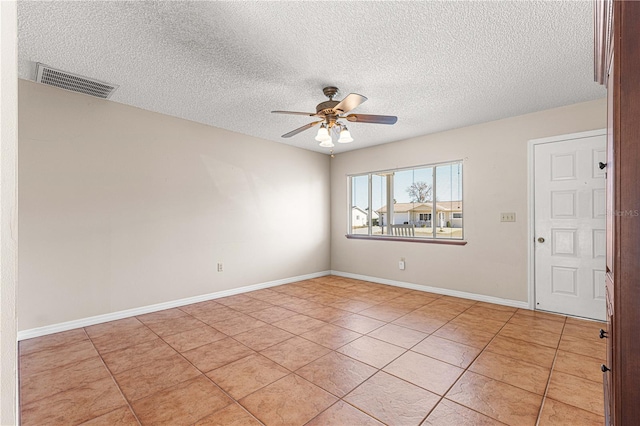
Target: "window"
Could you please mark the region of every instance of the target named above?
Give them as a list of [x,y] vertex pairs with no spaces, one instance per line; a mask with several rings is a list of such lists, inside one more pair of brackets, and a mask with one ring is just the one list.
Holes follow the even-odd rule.
[[[351,211],[348,235],[356,235],[362,237],[386,237],[395,239],[430,240],[463,240],[462,199],[462,161],[448,163],[429,165],[412,168],[374,172],[349,176],[350,207]],[[408,225],[413,232],[405,232]]]

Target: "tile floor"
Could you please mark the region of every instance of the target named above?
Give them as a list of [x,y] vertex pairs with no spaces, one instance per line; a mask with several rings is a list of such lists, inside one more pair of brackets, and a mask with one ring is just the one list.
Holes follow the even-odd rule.
[[599,323],[337,277],[329,276],[110,322],[20,342],[20,408],[22,425],[261,425],[500,425],[603,425],[602,377],[599,368],[605,357],[605,346],[598,337]]

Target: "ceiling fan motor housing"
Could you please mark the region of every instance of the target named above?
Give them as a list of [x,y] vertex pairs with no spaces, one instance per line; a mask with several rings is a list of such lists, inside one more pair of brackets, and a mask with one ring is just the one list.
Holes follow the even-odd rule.
[[334,107],[339,104],[339,101],[336,101],[331,100],[320,103],[316,107],[316,113],[320,115],[324,115],[335,114]]

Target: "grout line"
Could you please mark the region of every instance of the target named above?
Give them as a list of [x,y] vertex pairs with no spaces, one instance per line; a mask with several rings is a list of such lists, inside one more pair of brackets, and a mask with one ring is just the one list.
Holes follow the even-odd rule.
[[[194,365],[190,360],[185,357],[183,353],[177,350],[167,342],[165,341],[163,337],[151,330],[151,331],[155,333],[159,339],[160,339],[200,373],[200,375],[210,382],[232,401],[242,407],[246,411],[254,418],[259,421],[260,424],[265,424],[260,421],[226,391],[217,384],[204,372]],[[153,395],[167,390],[175,387],[188,381],[196,379],[201,376],[196,376],[196,377],[182,381],[178,383],[162,389],[157,391]],[[228,404],[218,410],[208,413],[201,418],[196,420],[194,423],[196,423],[200,420],[205,418],[231,405],[232,404]],[[232,362],[238,361],[252,355],[251,354],[234,361]],[[195,318],[191,314],[187,313],[186,314]],[[227,335],[228,339],[233,337]],[[209,343],[215,343],[214,341]],[[205,346],[207,344],[199,346]]]
[[[181,353],[164,340],[164,338],[157,333],[146,324],[135,316],[134,318],[142,324],[173,350],[175,353],[181,357],[200,373],[201,376],[208,380],[217,388],[233,401],[238,402],[223,389],[210,379],[206,374],[199,369],[188,359]],[[113,380],[124,398],[137,421],[142,425],[142,422],[140,421],[129,400],[124,394],[124,393],[115,379],[115,377],[102,358],[102,356],[96,349],[101,359],[101,360],[109,372]],[[167,387],[160,389],[152,394],[139,399],[143,399],[161,392],[166,391],[191,380],[195,380],[198,376],[182,381]],[[127,371],[152,363],[148,362],[123,371]],[[117,350],[123,350],[137,345],[136,344],[125,347]],[[203,418],[215,413],[220,410],[215,411],[207,414]],[[227,407],[227,406],[220,408],[221,410]],[[184,314],[194,317],[187,313]],[[244,408],[240,403],[237,404],[240,405]],[[199,418],[196,422],[200,420]],[[240,359],[246,358],[244,357]],[[256,417],[252,415],[252,417]]]
[[[457,318],[464,313],[469,309],[478,303],[476,300],[475,302],[469,305],[462,311],[456,315],[450,320],[446,322],[441,326],[436,329],[431,333],[426,333],[424,334],[428,334],[422,339],[418,342],[409,348],[400,347],[404,350],[404,351],[396,357],[383,366],[379,368],[374,366],[373,367],[377,369],[377,371],[366,379],[355,388],[350,391],[347,395],[349,394],[359,387],[365,382],[370,379],[373,375],[383,372],[397,378],[398,379],[406,382],[412,385],[438,396],[439,398],[437,403],[433,406],[422,420],[421,423],[425,420],[444,398],[444,397],[460,378],[468,369],[475,360],[484,350],[484,349],[468,364],[466,368],[464,368],[459,378],[455,380],[450,387],[444,392],[442,396],[437,394],[436,393],[417,385],[414,383],[407,381],[388,372],[384,371],[384,367],[385,368],[399,358],[404,355],[408,352],[414,347],[427,338],[431,335],[432,335],[438,330]],[[376,338],[369,336],[368,335],[368,334],[386,325],[391,324],[397,319],[416,311],[442,298],[440,297],[436,298],[423,305],[416,308],[397,318],[392,321],[382,321],[386,323],[364,335],[375,339]],[[510,317],[509,318],[495,334],[491,341],[485,345],[485,347],[496,337],[499,332],[513,316],[517,311],[517,310],[512,312]],[[342,354],[349,357],[359,362],[363,362],[360,360],[356,360],[358,359],[353,358],[346,354]],[[378,339],[375,340],[379,340],[385,343],[390,344],[394,344]],[[399,296],[395,297],[386,301],[390,301],[396,298],[401,297]],[[415,330],[407,327],[403,327],[411,330]],[[436,359],[438,361],[443,362],[445,361],[438,360]],[[384,301],[379,303],[378,304],[384,303]],[[346,344],[342,346],[345,346],[349,344],[349,343]],[[337,352],[337,349],[332,351]],[[484,414],[478,412],[479,414],[484,415]],[[476,410],[471,409],[472,411],[476,411],[477,412]],[[393,346],[401,347],[397,345],[396,345]],[[459,366],[455,366],[455,367],[460,368]],[[424,330],[420,332],[424,333]],[[436,358],[429,357],[430,358],[434,359]],[[315,361],[311,361],[309,364],[313,362]],[[341,397],[340,400],[344,400]],[[349,402],[345,401],[343,402],[347,403]],[[358,409],[360,408],[356,407],[354,408]],[[464,408],[469,408],[470,410],[469,406]],[[381,420],[376,418],[376,419],[381,421]],[[372,306],[376,306],[378,305],[374,305]],[[418,331],[420,330],[416,330],[414,331]],[[461,342],[457,342],[455,343],[459,343]],[[325,354],[323,357],[326,356]],[[326,411],[325,409],[323,412]],[[413,352],[416,353],[418,352]],[[425,356],[427,355],[422,355]],[[304,367],[299,367],[302,368]]]
[[[330,352],[318,358],[317,358],[302,366],[301,366],[295,370],[292,370],[272,360],[264,355],[260,353],[262,351],[257,351],[249,347],[255,354],[259,355],[268,359],[289,372],[288,374],[278,379],[259,388],[254,390],[250,393],[242,397],[245,398],[255,393],[276,382],[292,374],[312,384],[313,385],[318,387],[324,391],[337,398],[338,398],[336,402],[318,414],[319,415],[328,409],[336,403],[342,400],[343,399],[339,397],[319,386],[314,384],[303,377],[295,373],[300,369],[303,368],[308,365],[326,356],[327,356],[333,352],[337,352],[335,350],[322,346],[330,351]],[[204,373],[201,373],[224,393],[233,401],[239,405],[254,418],[260,422],[261,424],[265,424],[259,420],[256,416],[251,413],[237,400],[229,394]],[[293,333],[278,326],[273,324],[265,323],[265,325],[269,325],[287,332],[293,335],[293,336],[280,342],[274,344],[263,349],[261,350],[265,350],[269,348],[285,342],[294,338],[295,337],[300,337],[313,343],[318,344],[316,343],[311,341],[307,339],[306,339],[298,334]],[[235,333],[237,334],[231,336],[227,334],[227,337],[232,339],[240,344],[241,344],[248,347],[248,346],[233,337],[235,336],[243,333]],[[232,363],[248,357],[249,356],[254,355],[252,354],[247,356],[231,362],[224,365],[228,365]],[[237,312],[244,313],[237,310],[230,306],[224,305],[223,305]],[[301,313],[290,309],[288,309],[297,314],[305,315]],[[303,334],[312,330],[308,330],[301,333]],[[206,324],[208,325],[215,329],[216,328],[212,325]],[[191,364],[196,368],[197,369],[196,365]],[[365,381],[369,379],[368,378],[372,376],[369,376]],[[282,306],[273,304],[275,306]],[[249,314],[244,314],[250,316],[252,316]],[[221,366],[220,368],[224,367],[225,366]],[[207,416],[211,414],[212,413],[208,414],[207,415]],[[296,296],[291,296],[294,297],[298,297]],[[328,324],[332,324],[330,323],[325,323]],[[248,330],[246,331],[250,331],[252,330]],[[224,334],[226,335],[226,333],[223,333]],[[316,415],[314,418],[317,417]],[[317,327],[318,328],[322,326]],[[271,302],[266,302],[269,303]],[[267,309],[269,308],[264,308]],[[289,308],[284,308],[287,309]],[[296,315],[291,315],[294,316]],[[313,318],[316,319],[318,318]],[[263,327],[265,326],[260,326]],[[259,328],[261,327],[256,327]],[[309,420],[310,421],[313,419]]]
[[137,413],[134,410],[131,403],[122,390],[120,386],[116,380],[115,377],[105,362],[101,354],[95,346],[94,342],[86,331],[86,327],[83,327],[83,329],[86,334],[99,357],[101,362],[109,375],[113,383],[114,383],[120,394],[126,403],[130,411],[140,426],[142,423],[138,417]]
[[[59,349],[64,346],[72,345],[84,342],[85,340],[89,342],[93,348],[96,354],[109,376],[112,380],[127,403],[127,401],[107,366],[105,364],[100,353],[95,346],[95,345],[83,327],[81,329],[87,338],[79,340],[65,343],[42,349],[24,356],[30,356],[37,353]],[[71,363],[46,369],[34,374],[37,375],[46,374],[52,370],[68,368],[78,364],[89,360],[93,358],[93,356],[87,358],[76,360]],[[45,397],[32,401],[28,405],[33,404],[60,394],[66,392],[85,386],[89,385],[89,383],[85,384],[81,384],[77,386],[55,392]],[[22,356],[18,356],[18,384],[21,385],[22,381],[22,374],[20,374],[20,365]],[[19,413],[22,414],[23,402],[23,398],[19,398]],[[118,407],[96,417],[104,415],[116,410]],[[18,389],[19,395],[23,391],[20,386]],[[86,420],[87,421],[93,419],[93,418]]]
[[[374,319],[384,322],[384,324],[364,334],[338,325],[331,322],[322,321],[328,324],[343,328],[346,330],[353,331],[361,335],[352,341],[348,342],[341,346],[335,349],[328,348],[330,352],[300,367],[291,373],[299,377],[300,377],[306,381],[309,381],[303,377],[299,376],[295,371],[297,371],[314,362],[322,358],[327,356],[332,353],[336,353],[342,355],[369,366],[370,366],[377,370],[372,374],[366,378],[357,386],[342,397],[338,397],[338,396],[333,394],[325,389],[311,382],[314,386],[318,386],[321,389],[338,398],[336,402],[319,413],[313,417],[315,418],[319,416],[330,408],[334,405],[341,401],[371,417],[383,423],[382,421],[374,416],[369,414],[365,412],[359,408],[354,406],[343,399],[344,397],[348,395],[363,384],[365,382],[375,375],[381,372],[384,368],[409,351],[409,349],[391,344],[394,346],[404,349],[404,351],[395,358],[390,361],[381,368],[376,367],[351,357],[348,355],[336,351],[341,347],[343,347],[360,338],[366,336],[372,338],[374,337],[368,336],[368,334],[382,327],[391,323],[391,322],[379,320],[375,318]],[[308,340],[313,343],[319,344],[303,337],[299,334],[294,336],[300,337],[304,339]],[[385,301],[390,301],[400,296],[397,296]],[[356,314],[362,315],[358,313],[349,312],[351,315]],[[381,341],[383,340],[375,339],[388,344],[392,343]],[[372,306],[370,307],[376,306],[384,302],[384,301]],[[414,311],[415,309],[407,313],[407,314]],[[417,386],[413,382],[412,385]],[[309,421],[313,421],[312,417]],[[335,309],[341,309],[337,308],[333,307]],[[384,373],[392,375],[386,372]],[[397,379],[405,381],[399,378]],[[369,309],[368,307],[364,310]],[[305,315],[302,312],[301,314]],[[355,299],[350,299],[353,300]],[[425,306],[427,305],[422,305]],[[420,308],[415,308],[418,309]],[[348,312],[350,311],[345,311]],[[370,318],[372,317],[367,317]],[[337,321],[340,319],[336,320]]]
[[444,395],[442,396],[436,394],[439,398],[437,402],[436,403],[426,414],[421,420],[419,424],[420,425],[422,425],[426,420],[435,410],[440,404],[444,398]]
[[[492,338],[484,347],[479,353],[467,366],[464,370],[460,377],[462,377],[463,374],[468,371],[471,366],[480,355],[486,351],[488,347],[491,343],[498,335],[500,332],[509,322],[516,314],[519,310],[514,310],[509,317],[500,328],[494,335]],[[438,330],[458,317],[468,310],[470,308],[476,304],[475,302],[474,304],[470,305],[463,311],[447,322],[433,332],[432,333],[428,333],[426,337],[419,342],[415,344],[410,348],[408,349],[402,354],[400,356],[404,355],[406,352],[410,350],[422,341],[431,335],[432,335]],[[428,416],[437,406],[445,397],[443,395],[439,400],[434,407],[427,415]],[[435,301],[435,300],[426,304],[407,313],[406,315],[419,309]],[[449,391],[455,384],[458,381],[456,380],[452,386],[443,394],[446,395]],[[566,318],[565,316],[563,323],[563,329],[564,327],[564,323],[566,323]],[[553,364],[552,366],[549,370],[550,375],[553,368]],[[382,369],[386,367],[386,365],[380,369],[378,369],[378,372],[383,370]],[[557,348],[559,344],[559,340],[556,346],[556,354],[557,352]],[[386,322],[387,324],[391,324],[394,322],[392,321],[390,322]],[[445,339],[450,340],[445,337],[442,338]],[[554,356],[554,363],[555,361],[555,354]],[[490,378],[490,379],[495,380],[497,379]],[[540,411],[542,409],[542,405],[541,403],[541,407]],[[480,414],[485,415],[485,414],[477,412],[479,413]],[[472,409],[470,410],[478,412]],[[538,365],[536,364],[531,364],[534,365]],[[530,342],[528,343],[532,343],[534,342]],[[544,402],[544,398],[543,396],[543,400]],[[459,369],[459,366],[455,366],[458,367]],[[383,303],[385,302],[380,302]],[[562,337],[562,332],[561,335]],[[527,341],[522,341],[525,342]],[[388,343],[390,342],[385,342]],[[461,342],[456,342],[459,343]],[[512,358],[515,359],[517,358]],[[546,395],[546,390],[545,393]]]
[[[459,377],[454,381],[444,393],[436,405],[432,410],[433,411],[442,401],[449,392],[461,379],[469,371],[469,369],[473,364],[480,356],[497,336],[500,332],[506,325],[510,319],[514,316],[517,311],[513,311],[511,315],[507,321],[503,325],[494,335],[493,337],[468,364],[463,370]],[[478,411],[471,407],[468,407],[465,405],[454,402],[455,403],[462,406],[483,416],[491,418],[497,421],[501,421]],[[458,315],[451,320],[451,321],[461,315],[474,305],[471,305],[466,309]],[[456,366],[460,369],[462,367]],[[460,341],[455,343],[461,343]],[[424,420],[422,421],[426,420],[426,416]],[[489,379],[496,380],[491,378]]]
[[536,420],[536,426],[540,425],[539,424],[543,409],[546,401],[549,388],[555,367],[556,362],[558,354],[560,342],[564,333],[564,329],[566,325],[566,316],[564,321],[562,329],[555,352],[553,361],[550,369],[549,374],[543,395],[541,403]]
[[[487,349],[492,342],[496,339],[499,334],[507,325],[512,318],[517,314],[517,310],[512,312],[512,314],[509,318],[493,337],[468,366],[465,370],[465,374],[469,369],[475,362],[485,351],[491,353]],[[482,376],[487,377],[492,380],[493,380],[513,386],[507,383],[501,381],[487,376]],[[470,407],[466,407],[475,411],[488,417],[492,417],[475,410]],[[483,375],[482,374],[471,371],[475,374]],[[495,419],[493,420],[500,421],[499,419]],[[516,359],[515,357],[511,359]]]

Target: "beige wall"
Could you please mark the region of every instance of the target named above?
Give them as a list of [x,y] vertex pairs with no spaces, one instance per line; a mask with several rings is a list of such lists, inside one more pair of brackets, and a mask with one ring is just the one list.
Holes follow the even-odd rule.
[[[20,224],[18,310],[19,330],[27,329],[260,283],[328,270],[330,266],[329,173],[330,164],[328,156],[211,127],[21,80],[19,84],[19,216]],[[216,272],[216,262],[224,263],[224,272]]]
[[[18,308],[19,330],[32,328],[331,269],[339,271],[526,302],[527,298],[527,140],[605,127],[606,101],[593,101],[341,154],[330,161],[328,156],[21,80],[19,84],[20,224]],[[418,165],[458,159],[464,159],[465,231],[466,246],[457,246],[345,239],[348,206],[346,174]],[[517,223],[499,223],[499,212],[517,212]],[[397,270],[399,257],[406,259],[406,271]],[[216,272],[216,262],[224,262],[224,272]]]
[[[606,124],[606,103],[603,99],[539,112],[341,154],[333,159],[331,171],[332,213],[332,225],[331,262],[333,270],[385,279],[466,292],[518,301],[528,301],[527,274],[527,231],[528,227],[527,186],[527,141],[531,139],[604,128]],[[464,160],[463,172],[464,216],[466,246],[453,246],[399,242],[354,240],[345,238],[348,214],[347,199],[347,174],[413,166],[460,159]],[[500,223],[500,212],[516,212],[516,223]],[[406,270],[402,271],[397,268],[400,257],[405,257]]]

